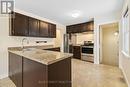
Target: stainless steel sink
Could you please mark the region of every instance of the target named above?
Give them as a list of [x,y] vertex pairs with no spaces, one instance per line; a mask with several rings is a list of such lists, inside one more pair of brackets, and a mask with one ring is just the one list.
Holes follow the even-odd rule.
[[46,53],[46,51],[37,49],[35,48],[28,48],[21,50],[24,52],[30,52],[35,54],[39,54]]

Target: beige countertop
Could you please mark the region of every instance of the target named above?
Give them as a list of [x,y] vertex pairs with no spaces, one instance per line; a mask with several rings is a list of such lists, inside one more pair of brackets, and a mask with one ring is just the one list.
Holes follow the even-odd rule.
[[[73,56],[72,54],[68,53],[57,52],[53,51],[43,50],[37,48],[33,48],[31,49],[30,47],[30,50],[23,51],[19,49],[15,49],[11,48],[13,49],[9,48],[8,51],[15,54],[29,59],[43,64],[48,65],[59,61]],[[50,48],[52,47],[47,47]],[[47,49],[46,47],[45,49]]]
[[[57,46],[49,45],[42,45],[38,46],[25,46],[25,48],[35,48],[43,50],[43,49],[56,48],[57,48]],[[21,50],[21,47],[10,47],[7,49],[12,50]]]

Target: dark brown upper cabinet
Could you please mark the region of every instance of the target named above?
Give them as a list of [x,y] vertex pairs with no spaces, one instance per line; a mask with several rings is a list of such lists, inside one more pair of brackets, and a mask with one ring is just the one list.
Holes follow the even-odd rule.
[[30,36],[34,37],[32,36],[36,37],[34,36],[38,37],[39,35],[39,20],[38,20],[34,18],[29,17],[29,36]]
[[47,22],[41,21],[40,22],[39,35],[41,37],[48,37],[49,35],[49,27]]
[[41,37],[52,38],[56,38],[56,25],[51,23],[45,22],[31,17],[23,15],[19,13],[16,13],[15,11],[15,17],[10,16],[10,36],[21,36],[36,37]]
[[49,37],[52,38],[56,38],[56,25],[54,24],[49,23],[49,33],[50,31]]
[[24,15],[18,14],[20,13],[15,13],[15,17],[11,18],[10,22],[11,20],[11,30],[10,28],[11,32],[10,30],[10,35],[15,36],[28,36],[28,17]]
[[92,21],[84,23],[83,23],[72,25],[67,26],[66,28],[67,30],[66,29],[67,33],[71,34],[72,33],[76,33],[89,32],[94,30],[94,22]]
[[72,24],[71,26],[67,26],[66,28],[66,32],[69,33],[74,33],[74,26]]
[[42,37],[56,38],[56,25],[51,23],[43,22],[45,21],[40,21],[40,34],[38,34]]
[[94,22],[92,20],[91,22],[83,23],[83,32],[92,31],[94,30]]
[[72,26],[67,26],[67,33],[76,33],[80,32],[80,28],[79,25],[70,25]]

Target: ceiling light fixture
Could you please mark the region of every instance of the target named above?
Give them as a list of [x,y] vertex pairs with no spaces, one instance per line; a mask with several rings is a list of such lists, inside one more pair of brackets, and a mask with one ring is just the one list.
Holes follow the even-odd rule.
[[117,31],[113,34],[116,36],[120,35],[119,34],[119,31]]
[[74,18],[78,18],[80,16],[81,12],[79,11],[73,11],[71,16]]

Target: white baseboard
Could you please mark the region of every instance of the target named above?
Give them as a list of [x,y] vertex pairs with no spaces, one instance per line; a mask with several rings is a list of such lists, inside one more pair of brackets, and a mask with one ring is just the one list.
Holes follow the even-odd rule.
[[120,67],[123,73],[126,83],[127,83],[128,87],[130,87],[130,83],[129,83],[126,75],[122,67]]
[[0,79],[2,79],[8,77],[8,75],[6,74],[2,74],[4,75],[0,75]]

